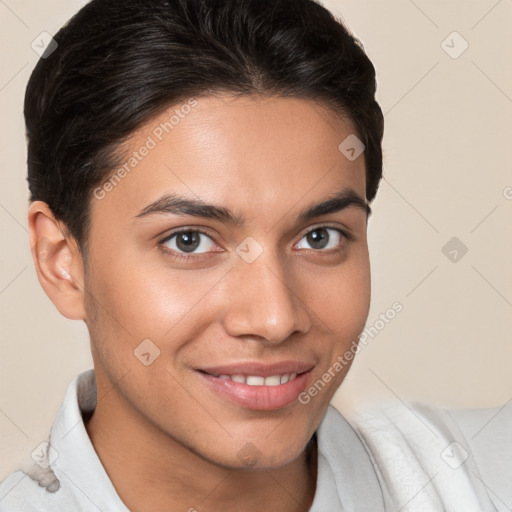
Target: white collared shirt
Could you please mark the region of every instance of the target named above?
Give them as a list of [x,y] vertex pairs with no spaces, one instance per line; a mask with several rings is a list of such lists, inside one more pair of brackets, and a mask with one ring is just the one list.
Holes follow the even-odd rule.
[[[438,441],[431,451],[426,445],[421,450],[416,444],[436,437],[408,419],[372,413],[355,422],[357,433],[334,407],[330,406],[317,430],[318,456],[318,469],[316,491],[310,512],[379,512],[383,511],[422,512],[495,512],[494,508],[483,486],[478,487],[471,472],[477,470],[473,460],[463,462],[466,466],[463,471],[450,473],[438,463],[447,464],[439,457],[430,457],[439,446],[447,446],[454,441],[453,426],[446,430],[445,424],[429,417],[435,409],[426,409],[418,413],[436,434]],[[78,375],[69,385],[63,402],[52,427],[44,456],[25,461],[18,471],[12,473],[0,483],[0,512],[75,512],[130,512],[116,491],[96,453],[85,428],[82,414],[90,414],[96,406],[96,387],[94,370],[90,369]],[[469,449],[463,435],[457,431],[457,440]],[[443,472],[438,484],[439,471]]]

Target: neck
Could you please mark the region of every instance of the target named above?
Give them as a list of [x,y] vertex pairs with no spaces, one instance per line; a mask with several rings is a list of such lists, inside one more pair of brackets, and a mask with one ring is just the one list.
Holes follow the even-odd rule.
[[156,426],[145,421],[114,390],[99,400],[93,415],[84,424],[96,452],[120,498],[132,512],[152,512],[156,510],[172,510],[195,511],[204,510],[228,512],[238,510],[253,512],[264,510],[278,510],[282,512],[295,512],[308,510],[313,500],[316,485],[317,455],[315,438],[298,458],[280,468],[265,470],[242,470],[223,467],[203,458],[178,442]]

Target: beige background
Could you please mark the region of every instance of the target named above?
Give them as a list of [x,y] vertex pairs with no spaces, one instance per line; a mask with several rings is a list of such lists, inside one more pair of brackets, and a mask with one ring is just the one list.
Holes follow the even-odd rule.
[[[483,407],[503,404],[512,399],[512,264],[512,152],[512,0],[328,0],[323,3],[345,20],[351,30],[361,39],[378,72],[378,97],[387,120],[384,147],[385,178],[375,203],[369,231],[372,260],[373,302],[367,325],[371,325],[397,300],[404,309],[373,338],[359,355],[347,380],[335,398],[335,406],[347,408],[366,400],[422,400],[452,407]],[[53,34],[84,3],[77,0],[0,0],[0,88],[2,156],[0,198],[1,259],[0,282],[0,479],[17,467],[17,461],[45,439],[69,383],[78,373],[92,366],[85,325],[61,317],[39,286],[32,264],[26,229],[27,196],[22,101],[27,80],[38,58],[30,44],[43,30]],[[454,263],[441,250],[454,235],[469,251]],[[463,48],[463,38],[470,46],[457,58],[451,58]]]

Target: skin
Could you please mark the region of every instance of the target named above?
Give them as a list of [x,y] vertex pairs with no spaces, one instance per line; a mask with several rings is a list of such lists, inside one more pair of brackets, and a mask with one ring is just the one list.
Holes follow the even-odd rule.
[[[348,189],[365,199],[364,154],[352,162],[339,153],[338,144],[355,131],[354,124],[311,100],[276,97],[237,97],[224,94],[197,98],[198,103],[127,176],[100,200],[92,198],[88,256],[85,263],[77,246],[44,202],[32,202],[29,212],[30,236],[38,277],[48,296],[65,317],[84,320],[89,330],[98,390],[98,404],[86,428],[95,449],[118,493],[130,510],[141,512],[160,510],[254,511],[258,510],[307,511],[314,497],[316,478],[316,451],[309,461],[305,449],[350,366],[349,362],[307,405],[297,402],[275,410],[252,410],[233,403],[211,390],[198,375],[196,368],[248,361],[273,362],[287,360],[309,361],[313,366],[307,381],[307,388],[322,376],[364,328],[370,301],[370,272],[367,243],[367,212],[356,205],[297,224],[296,216],[308,207],[331,198],[335,190]],[[173,192],[226,208],[245,219],[244,226],[232,226],[220,220],[164,213],[136,217],[144,208],[164,194]],[[192,260],[171,256],[177,240],[160,243],[177,228],[204,229],[208,234]],[[144,126],[127,142],[128,154],[139,149],[159,123],[169,119],[178,104]],[[250,235],[264,250],[252,264],[240,257],[235,249]],[[133,353],[144,339],[150,339],[161,352],[147,367]],[[315,229],[327,229],[332,249],[314,249],[306,235]],[[336,228],[350,235],[337,237]]]

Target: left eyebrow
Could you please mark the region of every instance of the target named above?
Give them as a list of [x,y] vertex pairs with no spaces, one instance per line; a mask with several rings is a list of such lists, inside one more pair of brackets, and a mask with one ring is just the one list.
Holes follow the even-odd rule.
[[345,209],[349,207],[355,207],[364,210],[368,217],[371,213],[371,209],[368,203],[355,192],[351,189],[343,189],[331,198],[312,206],[298,215],[296,220],[297,224],[305,223],[317,217],[337,212]]
[[[199,199],[189,198],[172,193],[164,195],[142,209],[134,218],[135,219],[155,214],[163,214],[186,215],[217,220],[234,226],[241,227],[246,223],[242,215],[236,215],[228,209],[220,206],[205,203]],[[334,196],[322,202],[313,205],[298,214],[296,218],[296,224],[305,223],[317,217],[333,213],[352,207],[364,210],[368,217],[371,213],[371,209],[366,201],[351,189],[347,188],[337,192]]]

